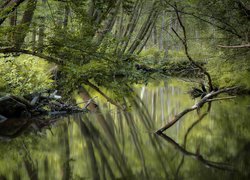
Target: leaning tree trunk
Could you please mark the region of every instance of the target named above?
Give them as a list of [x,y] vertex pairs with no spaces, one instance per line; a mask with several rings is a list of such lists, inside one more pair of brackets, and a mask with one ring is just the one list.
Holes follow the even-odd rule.
[[0,11],[0,26],[3,23],[10,13],[17,9],[18,6],[23,2],[25,1],[23,0],[7,0],[2,6],[1,4]]
[[24,13],[20,24],[18,28],[17,29],[15,39],[15,47],[16,49],[20,49],[24,42],[24,40],[29,30],[29,27],[31,23],[34,13],[34,12],[36,8],[37,1],[31,0],[29,0],[27,3],[26,9]]
[[140,44],[142,40],[143,40],[147,33],[150,29],[152,23],[157,19],[154,18],[158,15],[158,11],[156,6],[157,4],[157,2],[154,2],[153,6],[146,20],[143,24],[141,28],[134,41],[127,51],[129,54],[133,54]]

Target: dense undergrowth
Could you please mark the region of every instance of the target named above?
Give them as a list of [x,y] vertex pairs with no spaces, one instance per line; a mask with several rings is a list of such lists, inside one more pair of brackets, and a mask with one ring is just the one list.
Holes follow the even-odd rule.
[[[90,62],[80,66],[69,62],[58,71],[55,65],[51,65],[44,60],[33,56],[23,55],[14,57],[12,56],[4,58],[1,58],[0,65],[0,86],[2,93],[9,93],[19,95],[23,95],[52,88],[59,88],[61,93],[69,95],[73,93],[78,87],[88,81],[105,91],[109,91],[114,99],[120,99],[131,92],[131,85],[136,84],[147,84],[148,81],[154,79],[160,79],[164,80],[172,77],[192,79],[200,78],[200,81],[204,81],[204,77],[201,71],[185,58],[185,54],[181,51],[169,51],[169,58],[164,57],[164,53],[154,48],[148,50],[143,51],[140,56],[129,59],[125,61],[115,58],[103,59],[102,61],[98,60],[90,60]],[[221,59],[224,56],[216,57],[216,58],[203,60],[199,60],[198,63],[208,69],[208,71],[211,75],[214,85],[217,87],[239,86],[242,92],[249,92],[250,86],[249,80],[250,78],[250,63],[245,59],[239,59],[234,61]],[[136,67],[136,63],[146,68],[140,68]]]
[[0,58],[0,93],[8,93],[18,95],[23,95],[28,94],[34,92],[42,91],[46,89],[52,88],[53,84],[52,75],[50,71],[51,65],[42,59],[36,57],[25,55],[15,57],[11,56],[4,58]]

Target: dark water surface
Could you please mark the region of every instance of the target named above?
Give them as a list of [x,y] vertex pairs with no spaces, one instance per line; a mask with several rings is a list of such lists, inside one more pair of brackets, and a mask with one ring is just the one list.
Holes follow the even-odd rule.
[[209,114],[204,114],[207,107],[203,107],[199,115],[195,111],[189,114],[169,129],[165,131],[165,135],[160,136],[153,133],[159,128],[171,120],[174,115],[195,103],[186,93],[186,89],[178,83],[160,83],[156,86],[136,87],[137,97],[126,100],[130,107],[127,111],[121,111],[105,102],[98,102],[101,111],[84,114],[78,114],[63,118],[56,122],[52,127],[31,133],[25,133],[18,137],[9,140],[5,138],[0,141],[0,179],[121,179],[217,179],[250,179],[250,97],[238,97],[232,100],[213,102]]

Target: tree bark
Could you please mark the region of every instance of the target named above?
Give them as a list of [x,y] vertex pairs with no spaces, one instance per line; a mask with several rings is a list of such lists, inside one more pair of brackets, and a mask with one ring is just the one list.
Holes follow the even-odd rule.
[[122,36],[124,40],[120,43],[121,49],[120,54],[124,54],[124,52],[125,52],[130,41],[133,33],[138,21],[141,14],[141,12],[143,4],[141,0],[137,0],[135,5],[133,9],[133,12],[129,19],[127,24],[126,29],[123,34],[123,36]]
[[118,0],[116,3],[116,4],[111,10],[108,16],[108,17],[100,29],[98,29],[96,34],[93,40],[94,45],[99,46],[102,42],[106,34],[110,32],[112,29],[114,25],[115,21],[116,18],[121,4],[122,0]]
[[154,2],[153,6],[146,20],[143,24],[139,32],[136,37],[136,38],[130,47],[127,51],[129,54],[133,54],[134,52],[137,48],[141,42],[144,38],[150,28],[151,23],[156,19],[154,18],[158,16],[158,11],[156,6],[157,4],[157,2]]
[[15,48],[20,49],[24,42],[24,40],[29,30],[29,27],[31,23],[34,13],[34,12],[36,8],[37,1],[35,0],[29,0],[27,3],[26,9],[24,13],[19,27],[17,28],[15,42]]

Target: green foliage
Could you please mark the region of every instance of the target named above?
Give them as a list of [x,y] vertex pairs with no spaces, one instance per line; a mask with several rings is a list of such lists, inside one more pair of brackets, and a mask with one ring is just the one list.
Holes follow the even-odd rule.
[[250,89],[250,81],[249,83],[250,75],[250,62],[245,60],[240,59],[236,59],[232,61],[224,61],[217,59],[213,59],[215,60],[210,60],[207,66],[210,73],[215,84],[216,85],[220,87],[233,86],[241,86],[246,89]]
[[57,28],[55,29],[54,30],[54,34],[49,39],[49,44],[50,44],[47,48],[48,53],[55,57],[57,57],[65,61],[71,61],[78,65],[86,63],[90,60],[89,57],[92,56],[95,47],[90,45],[91,44],[92,34],[91,30],[90,30],[86,28],[85,31],[77,30],[70,30]]
[[[143,1],[140,17],[136,22],[134,32],[126,36],[122,36],[126,31],[126,26],[131,18],[136,0],[122,0],[121,6],[116,8],[116,1],[102,1],[98,0],[93,3],[94,7],[86,0],[70,0],[66,2],[48,0],[45,4],[43,0],[38,2],[30,28],[25,35],[25,41],[20,48],[44,54],[62,60],[65,65],[59,66],[58,86],[66,92],[71,92],[87,79],[102,88],[109,89],[121,96],[125,91],[130,92],[126,84],[146,83],[152,74],[135,68],[136,63],[155,69],[166,70],[173,76],[194,76],[197,71],[182,74],[185,70],[191,67],[184,52],[183,46],[179,39],[172,33],[171,28],[175,29],[178,34],[183,37],[181,29],[177,22],[175,13],[162,11],[171,8],[168,4],[161,3],[162,7],[154,8],[166,17],[155,20],[155,25],[147,44],[139,56],[124,54],[117,54],[122,47],[116,46],[129,39],[129,45],[133,44],[133,40],[150,11],[150,1]],[[239,84],[249,89],[248,79],[249,75],[248,63],[243,60],[246,55],[239,55],[234,52],[228,53],[237,59],[237,63],[232,61],[224,62],[220,60],[210,56],[220,56],[222,52],[217,49],[211,49],[219,44],[236,43],[243,43],[247,38],[240,38],[236,35],[249,37],[249,22],[243,10],[247,5],[247,0],[237,2],[228,0],[220,1],[213,0],[209,2],[198,0],[183,1],[177,3],[178,8],[188,13],[181,16],[187,32],[188,51],[194,60],[202,64],[206,63],[216,84],[220,86]],[[18,58],[14,57],[9,63],[9,58],[1,62],[4,75],[0,78],[1,88],[7,92],[24,93],[44,88],[50,87],[51,81],[46,73],[48,66],[38,64],[37,67],[23,56]],[[9,18],[0,29],[0,47],[11,47],[21,33],[23,24],[20,23],[27,5],[24,3],[18,7],[17,21],[13,24],[9,24]],[[110,29],[105,26],[117,9],[118,13]],[[24,70],[26,65],[30,68],[30,74]],[[10,13],[8,17],[14,17],[15,13]],[[224,72],[221,77],[219,69]],[[35,78],[34,73],[40,75]],[[101,44],[96,43],[100,39]],[[25,87],[21,88],[22,83]],[[212,23],[204,22],[204,20]],[[104,37],[102,40],[102,32]]]
[[142,63],[150,65],[154,65],[160,63],[158,62],[163,61],[164,56],[164,52],[155,47],[153,47],[142,51],[140,54],[139,58],[141,59]]
[[41,59],[26,55],[22,55],[18,57],[13,57],[1,58],[0,61],[0,87],[1,91],[5,91],[5,92],[14,94],[21,95],[27,94],[33,92],[40,91],[44,89],[50,88],[52,86],[52,82],[51,77],[49,70],[48,70],[50,66],[48,63]]
[[59,83],[59,87],[63,87],[64,94],[68,94],[76,89],[79,85],[83,84],[85,80],[89,80],[96,85],[102,89],[103,88],[108,90],[115,94],[115,99],[124,97],[125,94],[130,93],[130,89],[129,84],[140,83],[145,83],[149,78],[149,74],[145,74],[140,72],[141,71],[136,70],[134,63],[130,60],[126,61],[122,61],[113,57],[108,57],[110,58],[102,59],[92,60],[88,63],[84,64],[80,66],[76,64],[70,62],[62,68],[61,75]]
[[186,57],[186,56],[183,50],[169,50],[169,57],[168,55],[169,60],[174,61],[179,61],[187,58]]

